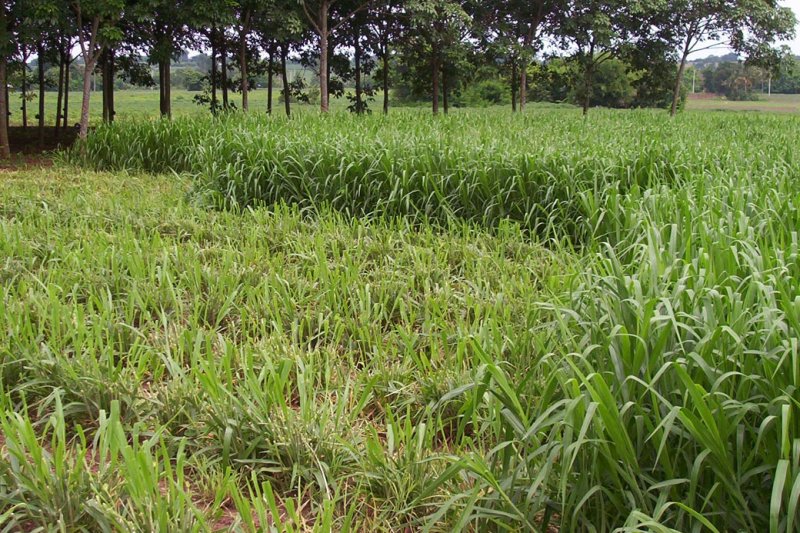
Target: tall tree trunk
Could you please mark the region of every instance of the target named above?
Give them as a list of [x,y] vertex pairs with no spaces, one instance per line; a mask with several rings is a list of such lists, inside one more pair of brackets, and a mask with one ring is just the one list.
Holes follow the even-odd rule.
[[528,24],[528,32],[524,35],[523,42],[523,49],[520,66],[519,91],[519,111],[524,112],[527,104],[528,88],[528,68],[532,61],[527,54],[531,47],[534,37],[536,29],[539,23],[537,20]]
[[320,2],[319,17],[319,21],[320,56],[319,67],[321,112],[326,113],[329,111],[329,33],[328,24],[329,0],[323,0]]
[[443,108],[444,114],[448,114],[449,112],[448,80],[447,71],[446,68],[442,70],[442,90]]
[[440,66],[438,52],[434,47],[434,56],[432,62],[432,110],[434,115],[439,114],[439,104],[440,82]]
[[211,110],[213,114],[216,114],[218,110],[218,101],[217,90],[218,80],[217,57],[216,28],[211,30],[211,88],[212,92],[211,101]]
[[228,74],[227,51],[227,44],[225,38],[224,32],[222,33],[220,55],[221,62],[220,69],[222,93],[223,109],[227,111],[229,107]]
[[383,66],[382,78],[383,100],[383,110],[384,114],[388,114],[390,105],[389,94],[389,54],[388,31],[383,38],[382,54]]
[[38,64],[39,105],[38,108],[38,137],[40,149],[44,147],[45,137],[45,76],[44,53],[44,44],[40,41],[37,46]]
[[64,94],[64,100],[62,118],[62,129],[66,130],[68,126],[69,116],[69,105],[70,83],[70,70],[72,62],[72,59],[67,59],[65,67]]
[[165,61],[165,102],[167,114],[167,117],[171,119],[172,117],[171,92],[171,59],[167,58]]
[[165,117],[164,108],[164,102],[165,98],[164,89],[164,69],[163,62],[160,58],[157,62],[158,72],[158,78],[159,100],[159,113],[162,118]]
[[81,110],[79,132],[79,137],[85,140],[88,136],[90,98],[92,90],[92,74],[94,71],[96,64],[96,58],[89,59],[84,55],[85,63],[83,81],[82,101]]
[[358,29],[356,29],[354,44],[354,66],[356,106],[356,110],[357,114],[363,114],[364,110],[364,105],[362,101],[363,92],[362,83],[362,70],[361,66],[362,58],[362,50],[360,38],[360,33]]
[[281,68],[284,100],[286,116],[291,116],[291,98],[289,84],[288,80],[287,63],[288,50],[286,44],[281,47]]
[[682,53],[678,71],[673,91],[670,113],[671,116],[676,116],[678,105],[680,97],[681,88],[683,81],[687,59],[691,48],[692,37],[690,35],[687,39]]
[[595,63],[595,43],[593,39],[590,43],[589,51],[587,56],[588,60],[585,66],[584,89],[585,94],[584,95],[582,113],[585,118],[588,114],[592,94],[593,84],[593,78]]
[[[3,54],[0,58],[0,158],[6,159],[10,159],[10,148],[8,126],[9,107],[7,87],[7,58]],[[2,17],[0,17],[0,24],[6,24],[5,10],[1,9]]]
[[109,116],[109,122],[114,122],[116,114],[115,101],[115,88],[116,62],[115,53],[113,49],[109,51],[108,78],[108,84]]
[[159,59],[159,67],[160,113],[162,117],[171,118],[171,62],[170,58]]
[[512,59],[511,88],[511,92],[512,100],[511,104],[513,113],[517,112],[518,83],[517,79],[518,73],[518,64],[516,58]]
[[23,128],[27,129],[28,125],[27,100],[27,94],[28,90],[27,83],[27,58],[23,57],[22,71],[21,90],[21,96],[22,104],[21,108],[22,114],[22,120]]
[[108,123],[112,123],[114,118],[113,103],[113,84],[114,80],[113,69],[113,53],[110,49],[106,49],[103,54],[101,59],[102,79],[103,122]]
[[62,37],[59,46],[59,73],[58,86],[56,111],[55,132],[56,139],[57,137],[58,139],[61,126],[62,111],[64,88],[65,62],[65,48]]
[[584,93],[582,109],[582,113],[585,118],[588,114],[588,112],[590,105],[592,89],[592,72],[593,68],[591,63],[594,59],[590,59],[590,63],[585,67],[586,69],[584,79]]
[[274,55],[275,51],[274,46],[270,46],[269,53],[267,77],[267,113],[271,115],[273,111],[273,102],[274,80]]
[[240,44],[239,57],[241,81],[242,103],[242,110],[246,112],[249,110],[249,98],[248,100],[249,85],[247,63],[247,36],[249,32],[250,17],[250,13],[248,10],[245,14],[242,28],[240,32]]

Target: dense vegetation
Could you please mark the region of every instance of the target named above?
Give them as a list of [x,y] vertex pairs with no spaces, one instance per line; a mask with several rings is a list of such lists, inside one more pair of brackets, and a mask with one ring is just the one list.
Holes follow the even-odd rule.
[[70,167],[11,173],[1,191],[0,348],[2,375],[0,519],[11,528],[35,527],[212,530],[280,522],[289,530],[507,529],[558,527],[565,531],[797,530],[800,470],[798,206],[800,160],[794,147],[800,128],[793,116],[693,114],[670,118],[654,112],[597,112],[585,120],[578,111],[536,109],[523,116],[477,110],[435,119],[420,112],[396,113],[397,117],[297,116],[293,120],[244,117],[129,123],[102,128],[71,154],[72,161],[116,174],[95,173]]
[[[115,92],[121,77],[135,85],[158,86],[160,115],[172,117],[172,75],[203,91],[194,98],[212,112],[250,109],[250,92],[260,83],[268,85],[267,112],[273,113],[275,79],[279,79],[286,115],[291,114],[291,101],[318,101],[321,112],[329,112],[331,98],[345,98],[352,113],[368,113],[372,101],[381,96],[383,113],[388,113],[392,94],[429,102],[434,115],[459,105],[511,103],[513,109],[523,111],[530,97],[579,103],[585,115],[592,105],[619,107],[668,107],[672,116],[679,110],[687,62],[692,54],[706,49],[710,41],[724,43],[752,64],[776,73],[787,51],[773,48],[776,41],[793,37],[797,20],[792,10],[773,0],[681,0],[633,2],[614,0],[308,0],[9,0],[0,7],[0,87],[7,88],[15,70],[23,124],[28,123],[29,65],[35,56],[38,114],[39,145],[44,145],[48,68],[55,70],[50,84],[57,88],[55,131],[69,128],[69,90],[77,79],[72,70],[82,68],[80,138],[88,137],[92,85],[101,77],[104,123],[115,119]],[[203,78],[173,67],[171,63],[191,50],[208,53]],[[0,158],[9,158],[8,122],[11,94],[0,90]],[[290,79],[288,66],[294,62],[312,71],[313,88],[303,74]],[[552,57],[545,76],[540,72],[543,61]]]

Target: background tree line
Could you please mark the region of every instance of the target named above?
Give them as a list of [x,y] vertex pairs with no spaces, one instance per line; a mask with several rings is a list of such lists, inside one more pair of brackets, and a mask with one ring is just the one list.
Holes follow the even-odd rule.
[[[101,84],[104,120],[114,119],[114,93],[126,83],[158,87],[160,114],[170,117],[173,76],[184,76],[183,83],[201,91],[195,99],[214,113],[233,109],[250,110],[249,92],[257,85],[267,85],[267,112],[273,113],[273,90],[282,94],[284,112],[290,114],[293,100],[318,100],[321,112],[328,112],[331,97],[347,98],[352,112],[364,113],[379,94],[383,112],[389,111],[391,97],[429,101],[433,113],[446,112],[453,106],[473,103],[504,103],[523,111],[530,98],[580,103],[585,113],[593,105],[668,107],[673,115],[679,107],[690,55],[706,48],[710,41],[724,42],[751,64],[776,75],[787,68],[786,54],[772,47],[775,40],[792,37],[796,23],[793,12],[772,0],[498,0],[493,2],[444,0],[4,0],[0,14],[0,91],[0,155],[8,156],[9,82],[16,82],[23,93],[38,92],[38,110],[23,110],[34,117],[43,139],[46,90],[55,89],[57,102],[56,131],[68,129],[69,90],[81,86],[80,136],[87,136],[93,84]],[[314,74],[310,77],[290,75],[290,65],[299,64]],[[190,73],[172,67],[180,59],[197,63]],[[193,60],[184,55],[187,49],[204,52]]]

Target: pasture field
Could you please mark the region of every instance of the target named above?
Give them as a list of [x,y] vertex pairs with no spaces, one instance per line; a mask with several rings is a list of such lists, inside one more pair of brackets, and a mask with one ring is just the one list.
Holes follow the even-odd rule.
[[[800,113],[800,95],[776,95],[762,96],[758,101],[729,101],[721,97],[697,95],[688,97],[686,108],[691,111],[758,111],[776,113]],[[115,92],[116,119],[124,121],[133,119],[158,118],[158,89],[134,89]],[[208,110],[194,102],[194,96],[200,93],[176,89],[172,91],[173,117],[195,116],[199,118],[208,114]],[[266,89],[261,88],[251,91],[250,98],[251,109],[256,113],[265,112],[267,105],[267,96]],[[99,125],[102,118],[102,94],[95,91],[90,102],[91,118],[92,123]],[[74,124],[79,121],[81,93],[72,91],[70,95],[69,124]],[[55,122],[56,92],[47,92],[45,97],[46,109],[46,121],[49,126]],[[18,94],[11,93],[11,125],[18,126],[22,124],[22,119]],[[38,110],[38,94],[29,103],[29,125],[35,127]],[[275,88],[274,97],[274,112],[281,115],[284,111],[279,89]],[[348,104],[345,100],[335,98],[330,101],[333,110],[345,110]],[[294,111],[316,110],[318,105],[292,103]],[[382,97],[380,92],[369,106],[377,112],[381,109]],[[240,95],[233,93],[230,100],[237,105],[240,103]],[[531,107],[552,107],[556,104],[538,104],[534,102]]]
[[686,105],[687,110],[704,111],[739,111],[758,112],[781,113],[800,114],[800,95],[792,94],[759,95],[759,99],[752,101],[732,101],[719,96],[699,95],[689,95]]
[[381,116],[301,114],[292,119],[259,116],[185,117],[168,121],[126,120],[99,129],[50,168],[17,168],[0,174],[0,524],[9,530],[275,531],[796,531],[800,523],[800,152],[800,120],[789,114],[694,112],[671,119],[662,112],[593,110],[585,120],[578,110],[534,108],[522,116],[498,109],[463,111],[435,118],[414,109]]
[[[159,103],[158,88],[152,89],[140,89],[120,90],[115,92],[116,119],[124,121],[134,119],[155,118],[159,117]],[[172,110],[175,117],[208,115],[208,108],[195,103],[194,98],[200,92],[172,89]],[[251,91],[249,95],[251,110],[255,112],[267,112],[267,89],[259,88]],[[97,91],[92,93],[90,101],[90,119],[93,125],[102,123],[102,93]],[[71,91],[69,97],[69,125],[80,122],[81,92]],[[57,92],[45,92],[46,125],[53,125],[55,121],[57,102]],[[21,103],[18,93],[11,93],[11,111],[10,124],[14,126],[22,125]],[[28,104],[28,116],[29,126],[35,127],[37,123],[38,92]],[[273,96],[274,113],[284,113],[283,102],[280,92],[280,87],[276,87]],[[331,99],[332,109],[345,110],[348,104],[344,99]],[[292,103],[293,110],[317,109],[319,105]],[[241,94],[231,93],[231,102],[239,107],[241,100]],[[381,95],[369,106],[377,110],[382,106]]]

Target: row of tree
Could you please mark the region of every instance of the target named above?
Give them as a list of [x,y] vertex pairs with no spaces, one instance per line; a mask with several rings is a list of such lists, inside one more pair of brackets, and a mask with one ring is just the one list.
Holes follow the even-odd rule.
[[733,60],[710,62],[706,62],[700,73],[702,88],[705,92],[724,95],[730,100],[750,100],[757,99],[760,94],[795,94],[800,93],[800,58],[787,55],[772,69],[766,69],[759,66]]
[[[271,107],[272,74],[283,75],[282,87],[289,87],[285,66],[291,54],[318,72],[320,111],[328,112],[330,96],[343,93],[342,79],[354,80],[351,110],[363,113],[370,90],[363,81],[374,69],[382,85],[385,113],[389,109],[390,63],[399,63],[407,79],[416,80],[430,96],[433,113],[448,109],[451,92],[477,57],[508,75],[515,111],[526,107],[530,71],[536,57],[559,50],[580,72],[584,113],[591,103],[596,74],[604,63],[620,58],[672,80],[671,114],[676,111],[688,56],[706,47],[709,41],[721,41],[766,68],[778,63],[779,53],[770,45],[793,34],[796,22],[793,12],[772,0],[396,0],[3,0],[0,16],[0,88],[0,148],[0,156],[8,156],[8,67],[15,64],[26,65],[29,57],[38,56],[39,128],[44,129],[45,59],[59,65],[57,129],[67,127],[65,114],[69,69],[77,49],[84,68],[80,136],[87,136],[92,72],[101,71],[103,81],[104,119],[113,120],[115,72],[123,70],[133,77],[142,71],[139,61],[143,54],[157,66],[161,114],[171,116],[170,64],[184,49],[208,50],[210,59],[208,103],[213,112],[232,107],[230,92],[239,92],[241,109],[248,111],[253,75],[267,72]],[[231,80],[229,64],[235,64],[238,77]]]

